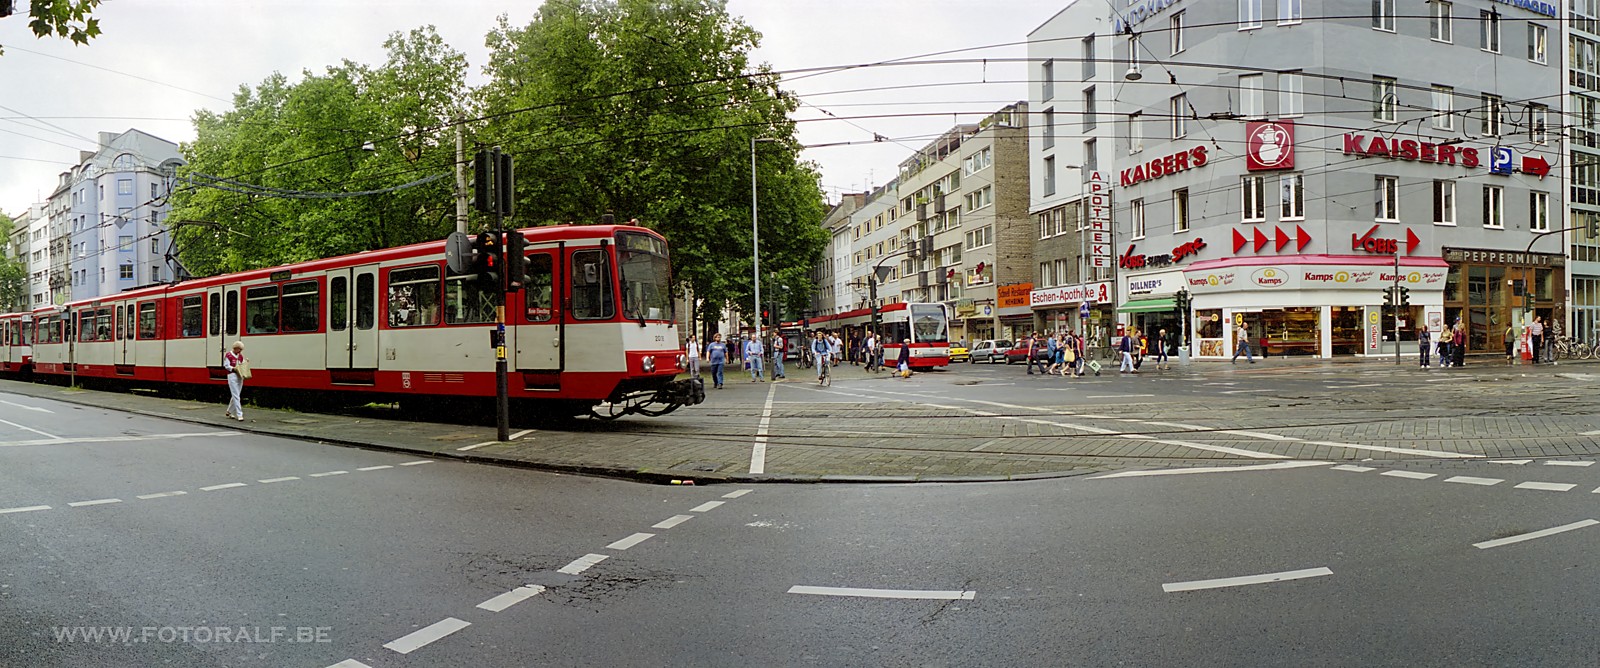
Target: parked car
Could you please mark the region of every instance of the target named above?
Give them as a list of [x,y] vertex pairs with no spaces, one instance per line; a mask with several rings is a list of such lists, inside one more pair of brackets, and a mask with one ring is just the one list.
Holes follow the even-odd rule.
[[[1027,362],[1030,338],[1024,338],[1018,342],[1005,353],[1006,364],[1023,363]],[[1041,338],[1033,350],[1033,361],[1049,362],[1048,344]]]
[[970,356],[968,348],[957,343],[952,343],[949,347],[949,361],[953,363],[969,360]]
[[974,364],[981,360],[991,364],[1005,359],[1006,352],[1010,349],[1012,342],[1008,340],[984,340],[978,342],[970,349],[968,362]]

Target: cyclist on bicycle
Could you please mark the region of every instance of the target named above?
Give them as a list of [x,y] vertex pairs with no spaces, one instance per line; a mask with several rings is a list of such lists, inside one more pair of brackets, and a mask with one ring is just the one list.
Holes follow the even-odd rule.
[[818,371],[817,375],[819,384],[823,383],[824,378],[828,372],[830,348],[830,343],[821,330],[814,332],[814,337],[811,343],[811,351],[814,356]]

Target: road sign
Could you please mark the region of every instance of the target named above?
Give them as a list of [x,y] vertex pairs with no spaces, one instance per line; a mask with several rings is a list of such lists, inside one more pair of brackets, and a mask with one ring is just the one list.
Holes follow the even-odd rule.
[[1080,304],[1079,315],[1080,318],[1088,318],[1090,314],[1090,306],[1088,302],[1083,302]]

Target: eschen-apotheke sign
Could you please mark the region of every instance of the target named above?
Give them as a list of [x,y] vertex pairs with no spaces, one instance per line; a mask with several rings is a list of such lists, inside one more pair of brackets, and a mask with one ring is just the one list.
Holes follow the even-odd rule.
[[1500,264],[1518,266],[1564,266],[1564,256],[1554,254],[1472,249],[1459,249],[1445,248],[1443,260],[1450,263],[1469,263]]

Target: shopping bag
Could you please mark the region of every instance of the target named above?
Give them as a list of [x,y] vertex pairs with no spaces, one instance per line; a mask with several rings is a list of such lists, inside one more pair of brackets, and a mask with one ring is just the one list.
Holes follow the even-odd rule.
[[249,380],[252,376],[251,369],[247,361],[243,360],[234,365],[235,371],[242,380]]

